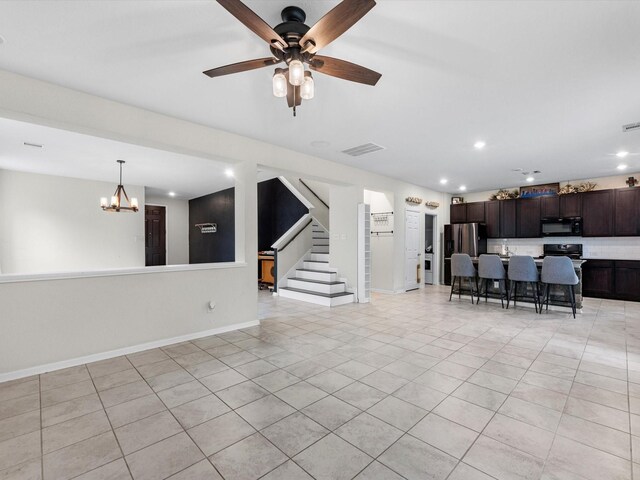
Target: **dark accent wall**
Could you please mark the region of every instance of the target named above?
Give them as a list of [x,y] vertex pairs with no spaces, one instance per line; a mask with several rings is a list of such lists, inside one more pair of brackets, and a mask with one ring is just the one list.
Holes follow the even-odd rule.
[[277,178],[258,183],[258,251],[270,250],[272,244],[296,223],[301,217],[309,212],[308,208]]
[[[194,199],[189,201],[189,261],[193,264],[198,263],[231,262],[235,261],[235,189],[231,188]],[[201,223],[217,223],[217,233],[202,234],[195,225]]]

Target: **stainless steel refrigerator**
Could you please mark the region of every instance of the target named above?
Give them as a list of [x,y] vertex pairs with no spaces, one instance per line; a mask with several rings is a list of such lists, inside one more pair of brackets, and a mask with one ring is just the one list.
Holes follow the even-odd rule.
[[444,280],[446,285],[451,285],[451,255],[455,253],[465,253],[473,257],[478,257],[480,254],[487,253],[487,246],[486,225],[477,223],[463,223],[463,224],[444,225]]

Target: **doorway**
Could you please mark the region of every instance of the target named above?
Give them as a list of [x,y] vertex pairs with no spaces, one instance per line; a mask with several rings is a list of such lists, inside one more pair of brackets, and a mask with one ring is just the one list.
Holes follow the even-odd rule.
[[166,265],[166,207],[162,206],[149,205],[145,205],[145,266],[153,266]]
[[420,235],[420,212],[406,209],[405,218],[405,290],[407,291],[419,288],[421,246]]
[[436,215],[425,214],[425,248],[424,271],[424,284],[433,284],[437,283],[436,279],[437,279],[437,260],[436,249],[437,241],[436,232],[437,232],[436,225]]

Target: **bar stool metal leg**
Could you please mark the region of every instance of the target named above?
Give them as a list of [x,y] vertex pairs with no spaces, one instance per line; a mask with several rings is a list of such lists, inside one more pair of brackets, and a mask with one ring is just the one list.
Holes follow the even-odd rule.
[[571,302],[572,308],[573,317],[575,320],[576,316],[576,306],[575,293],[575,289],[574,285],[570,285]]
[[[468,277],[470,290],[470,293],[472,304],[474,304],[474,294],[472,278],[470,277]],[[476,281],[476,291],[478,290],[477,287],[477,278]]]
[[453,294],[455,283],[457,277],[454,276],[452,280],[449,300],[450,302]]

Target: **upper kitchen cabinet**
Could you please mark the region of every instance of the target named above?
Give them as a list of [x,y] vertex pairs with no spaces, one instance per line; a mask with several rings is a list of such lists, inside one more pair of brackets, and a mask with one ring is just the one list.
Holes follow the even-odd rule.
[[488,238],[500,238],[500,205],[501,201],[496,200],[485,202],[485,220]]
[[578,217],[582,216],[582,194],[578,193],[567,194],[558,196],[559,198],[559,209],[560,217]]
[[588,237],[597,237],[612,236],[614,233],[614,216],[613,212],[614,206],[614,190],[599,190],[583,193],[580,195],[582,202],[583,232],[583,236]]
[[473,202],[471,203],[467,203],[466,217],[466,221],[470,223],[485,223],[485,202]]
[[467,204],[462,203],[460,204],[452,204],[450,207],[450,223],[463,223],[467,222]]
[[550,217],[560,217],[560,196],[556,195],[546,196],[540,197],[541,218]]
[[517,211],[516,215],[517,225],[517,237],[522,238],[533,238],[541,236],[541,224],[540,220],[541,216],[541,202],[539,197],[537,198],[525,198],[516,200]]
[[582,215],[582,195],[578,193],[573,194],[555,195],[540,197],[541,218],[550,217],[555,217],[559,218],[564,217],[578,217]]
[[511,199],[509,200],[505,200],[499,201],[500,207],[500,238],[515,238],[517,235],[517,225],[516,218],[517,220],[516,200]]
[[636,236],[640,235],[640,188],[630,188],[628,189],[619,189],[615,190],[615,208],[614,231],[614,236]]

